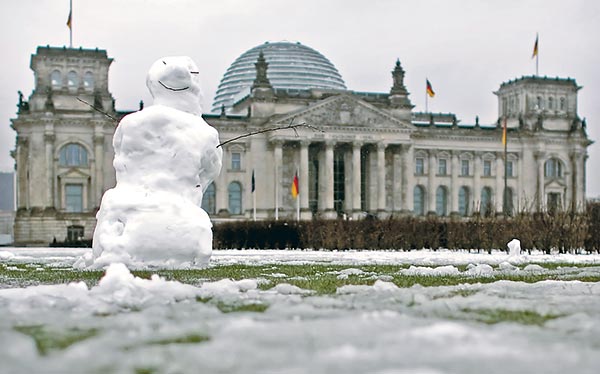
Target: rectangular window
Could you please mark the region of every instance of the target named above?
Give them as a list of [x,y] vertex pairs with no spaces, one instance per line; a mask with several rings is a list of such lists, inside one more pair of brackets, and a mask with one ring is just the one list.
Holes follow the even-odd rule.
[[424,175],[424,158],[420,157],[416,158],[415,170],[415,174],[418,175]]
[[513,162],[511,161],[507,161],[506,168],[506,176],[509,177],[513,177]]
[[79,184],[67,184],[65,187],[65,204],[67,212],[83,212],[83,186]]
[[439,159],[438,162],[438,175],[442,176],[447,175],[447,160],[445,159]]
[[547,209],[549,213],[554,213],[560,210],[562,206],[561,203],[561,195],[558,193],[548,193],[547,198]]
[[461,176],[468,176],[469,174],[469,160],[461,160]]
[[67,241],[70,242],[74,242],[82,240],[84,236],[84,227],[82,226],[69,226],[67,229]]
[[489,160],[484,160],[483,165],[483,175],[487,177],[491,176],[492,175],[491,171],[492,167],[492,162]]
[[231,154],[231,170],[233,170],[237,171],[241,170],[241,154],[236,152]]

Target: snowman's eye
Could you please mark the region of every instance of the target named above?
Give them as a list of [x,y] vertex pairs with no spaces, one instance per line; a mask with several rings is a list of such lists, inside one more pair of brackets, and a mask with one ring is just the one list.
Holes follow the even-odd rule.
[[199,72],[197,71],[190,71],[190,74],[199,74]]
[[164,60],[162,61],[164,65],[167,65],[165,61]]

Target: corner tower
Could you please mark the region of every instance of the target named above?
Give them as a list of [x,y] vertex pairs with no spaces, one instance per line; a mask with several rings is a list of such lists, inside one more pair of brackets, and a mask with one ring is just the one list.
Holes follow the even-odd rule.
[[115,183],[114,171],[112,167],[113,152],[111,144],[116,122],[115,118],[114,101],[108,89],[108,72],[112,61],[104,50],[60,47],[37,47],[37,53],[31,56],[31,68],[34,73],[34,89],[27,102],[19,91],[18,116],[12,120],[12,127],[17,133],[16,149],[12,152],[16,165],[17,195],[17,213],[15,221],[15,243],[23,245],[46,245],[55,239],[59,241],[77,241],[91,238],[95,223],[95,215],[103,193]]

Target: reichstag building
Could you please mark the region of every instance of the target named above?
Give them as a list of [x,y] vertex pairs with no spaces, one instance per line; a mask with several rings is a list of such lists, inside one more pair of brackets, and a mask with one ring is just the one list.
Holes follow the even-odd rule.
[[[464,217],[518,212],[584,208],[585,198],[585,168],[589,141],[585,123],[577,114],[578,85],[574,79],[527,76],[501,83],[497,90],[498,122],[491,124],[463,124],[453,113],[415,113],[404,80],[405,73],[399,61],[390,61],[390,87],[382,87],[382,92],[357,92],[347,88],[335,66],[318,51],[297,42],[269,42],[250,49],[237,58],[225,72],[205,120],[219,131],[224,150],[222,172],[204,195],[203,206],[215,222],[244,219],[360,219],[367,216],[383,218],[402,215]],[[128,113],[115,111],[114,100],[108,89],[108,73],[112,60],[104,50],[39,47],[30,59],[36,85],[27,100],[20,93],[17,118],[11,120],[18,137],[12,154],[16,162],[17,208],[14,233],[16,245],[46,245],[52,241],[91,239],[95,225],[95,216],[104,192],[115,185],[112,138],[118,120]],[[264,131],[292,124],[310,125],[274,131]],[[296,175],[299,194],[294,197],[290,189]],[[506,152],[502,140],[505,119],[508,137]]]

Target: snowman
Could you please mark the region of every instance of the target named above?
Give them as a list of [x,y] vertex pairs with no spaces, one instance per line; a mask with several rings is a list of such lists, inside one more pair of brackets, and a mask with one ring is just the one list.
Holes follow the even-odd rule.
[[115,262],[165,267],[177,267],[195,264],[204,265],[208,263],[212,252],[212,226],[208,214],[200,207],[203,194],[209,185],[219,174],[222,163],[222,148],[218,147],[219,141],[218,132],[202,119],[200,102],[202,98],[197,67],[189,57],[164,57],[155,62],[148,72],[147,85],[154,99],[153,105],[123,118],[116,129],[113,140],[115,155],[113,163],[116,173],[116,186],[104,194],[97,216],[97,225],[94,233],[92,263],[97,266],[103,266]]

